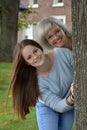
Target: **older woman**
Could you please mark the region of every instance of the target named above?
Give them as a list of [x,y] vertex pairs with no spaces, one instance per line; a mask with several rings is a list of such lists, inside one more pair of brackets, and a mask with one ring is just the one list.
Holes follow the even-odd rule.
[[45,18],[39,22],[39,24],[37,26],[37,35],[38,33],[37,40],[40,44],[41,42],[41,45],[47,49],[51,48],[56,47],[60,48],[61,47],[67,48],[71,50],[72,50],[72,33],[70,29],[60,21],[57,19],[53,17],[49,17]]

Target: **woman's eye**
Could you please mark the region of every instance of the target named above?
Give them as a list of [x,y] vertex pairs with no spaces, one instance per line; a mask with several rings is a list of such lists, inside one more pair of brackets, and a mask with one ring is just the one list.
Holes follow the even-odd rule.
[[56,29],[56,34],[60,32],[60,29],[58,29],[57,31]]
[[48,39],[52,39],[53,35],[52,35],[48,37]]

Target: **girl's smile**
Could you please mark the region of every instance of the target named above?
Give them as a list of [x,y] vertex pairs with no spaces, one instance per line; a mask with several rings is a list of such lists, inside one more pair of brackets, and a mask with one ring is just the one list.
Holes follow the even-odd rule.
[[45,58],[43,53],[40,49],[36,47],[31,45],[29,45],[25,46],[22,50],[22,53],[23,57],[27,63],[35,67],[41,66],[44,62]]

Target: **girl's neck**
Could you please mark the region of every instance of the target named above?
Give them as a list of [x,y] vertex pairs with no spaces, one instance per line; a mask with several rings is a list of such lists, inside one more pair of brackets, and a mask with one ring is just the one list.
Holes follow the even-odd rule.
[[40,75],[44,77],[48,75],[52,67],[53,63],[49,55],[47,55],[49,54],[45,55],[45,60],[43,65],[37,68],[37,72],[39,76]]

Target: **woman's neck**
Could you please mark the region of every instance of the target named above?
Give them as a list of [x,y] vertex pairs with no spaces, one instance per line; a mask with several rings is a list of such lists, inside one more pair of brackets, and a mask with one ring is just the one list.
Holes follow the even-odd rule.
[[64,47],[69,49],[72,50],[72,41],[73,40],[69,39],[68,40]]

